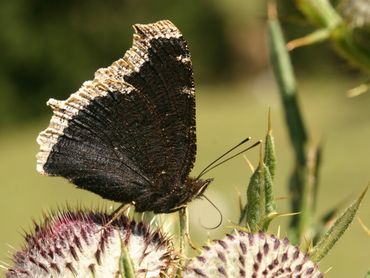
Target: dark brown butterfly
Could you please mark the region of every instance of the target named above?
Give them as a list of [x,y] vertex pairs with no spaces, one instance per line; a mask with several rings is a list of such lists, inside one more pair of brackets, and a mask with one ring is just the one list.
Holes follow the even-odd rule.
[[125,54],[123,58],[116,61],[109,67],[98,69],[92,81],[86,81],[79,90],[64,101],[49,100],[48,105],[52,107],[54,114],[47,129],[40,133],[37,140],[40,146],[40,151],[37,156],[37,170],[42,174],[65,177],[80,188],[91,191],[105,198],[123,203],[134,203],[137,211],[153,211],[157,213],[170,213],[183,207],[190,201],[203,193],[211,180],[204,180],[189,177],[196,156],[195,95],[191,58],[186,42],[178,29],[169,21],[160,21],[153,24],[143,25],[134,25],[133,45]]

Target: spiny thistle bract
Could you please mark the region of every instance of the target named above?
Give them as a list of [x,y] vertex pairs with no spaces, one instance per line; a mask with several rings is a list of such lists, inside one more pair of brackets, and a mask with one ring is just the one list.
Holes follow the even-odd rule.
[[291,245],[287,239],[282,240],[274,236],[262,232],[256,233],[249,233],[241,231],[235,231],[235,233],[226,235],[222,240],[216,240],[204,247],[202,252],[199,256],[189,260],[184,273],[184,278],[201,277],[210,277],[214,278],[219,277],[244,277],[248,278],[271,277],[299,277],[303,278],[314,277],[323,277],[316,264],[309,260],[308,256],[299,250],[298,247]]
[[110,224],[108,223],[110,216],[104,212],[78,211],[76,212],[64,212],[51,215],[46,218],[41,226],[35,225],[34,233],[25,236],[26,244],[23,249],[14,254],[14,266],[6,272],[6,278],[24,277],[121,277],[122,254],[122,250],[126,250],[131,261],[136,277],[158,277],[163,273],[173,273],[177,259],[170,241],[157,230],[150,229],[147,225],[141,222],[130,221],[127,217],[121,216]]

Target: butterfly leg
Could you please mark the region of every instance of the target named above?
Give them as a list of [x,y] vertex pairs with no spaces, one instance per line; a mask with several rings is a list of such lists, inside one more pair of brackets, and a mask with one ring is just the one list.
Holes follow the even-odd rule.
[[189,216],[188,209],[189,208],[185,207],[179,211],[180,221],[180,230],[183,230],[181,231],[180,231],[184,236],[187,242],[191,248],[197,251],[200,251],[200,248],[195,245],[191,239],[189,227]]
[[106,228],[108,226],[114,222],[116,220],[129,208],[131,204],[122,204],[110,214],[110,220],[104,225],[102,229]]

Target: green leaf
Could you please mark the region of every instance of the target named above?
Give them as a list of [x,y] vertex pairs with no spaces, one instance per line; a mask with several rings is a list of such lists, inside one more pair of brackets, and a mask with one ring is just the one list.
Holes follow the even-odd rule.
[[269,169],[266,165],[263,165],[264,169],[263,174],[264,181],[263,183],[265,202],[265,210],[263,218],[260,220],[262,221],[261,226],[263,230],[263,231],[267,231],[270,223],[276,216],[277,215],[275,201],[274,202],[273,189],[273,184]]
[[327,254],[337,241],[343,234],[347,229],[349,225],[353,220],[362,200],[368,190],[368,186],[359,197],[352,205],[348,207],[346,211],[339,217],[328,231],[318,243],[310,252],[310,257],[314,262],[318,262],[327,255]]
[[325,227],[327,227],[329,222],[333,222],[333,221],[343,208],[346,202],[348,201],[343,200],[335,206],[330,209],[327,210],[319,219],[319,220],[315,226],[315,228],[313,238],[313,243],[315,244],[318,242],[325,232]]
[[245,208],[242,212],[239,223],[242,222],[244,217],[246,216],[246,220],[247,226],[251,232],[255,232],[261,229],[265,231],[268,229],[269,224],[273,218],[272,216],[276,214],[275,205],[272,188],[273,184],[269,169],[263,162],[262,157],[262,147],[260,147],[260,161],[258,166],[251,177],[250,180],[247,191],[247,203]]
[[250,229],[252,232],[256,232],[258,229],[258,225],[260,221],[260,190],[262,179],[263,179],[261,165],[259,165],[251,177],[249,185],[248,184],[247,194],[246,217],[247,225]]
[[271,120],[270,112],[269,110],[268,123],[268,130],[265,141],[265,149],[264,162],[267,167],[268,167],[271,178],[271,180],[274,180],[276,164],[276,154],[275,150],[274,139],[272,135]]
[[264,180],[265,202],[265,214],[268,215],[269,215],[276,212],[275,209],[276,207],[273,194],[273,185],[272,178],[270,174],[269,168],[265,165],[263,165],[264,167],[264,174],[263,172]]

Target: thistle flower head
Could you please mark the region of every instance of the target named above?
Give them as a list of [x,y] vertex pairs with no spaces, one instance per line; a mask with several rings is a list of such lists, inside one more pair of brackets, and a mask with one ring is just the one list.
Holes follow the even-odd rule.
[[162,273],[167,273],[173,269],[173,263],[176,259],[172,246],[167,238],[158,231],[152,231],[145,223],[136,223],[123,216],[120,217],[112,223],[107,225],[110,218],[108,214],[101,212],[88,212],[78,211],[76,212],[67,212],[55,214],[47,217],[41,226],[35,225],[34,233],[25,236],[26,243],[23,249],[14,254],[14,266],[6,272],[6,278],[22,277],[120,277],[122,254],[123,247],[127,251],[132,263],[136,277],[157,277]]
[[370,25],[370,2],[367,0],[342,0],[339,5],[339,10],[342,15],[349,23],[351,27],[356,27],[361,28],[366,26],[369,27]]
[[192,259],[187,264],[184,277],[188,278],[197,277],[246,277],[250,278],[269,277],[299,277],[304,278],[313,277],[317,278],[323,276],[316,265],[309,260],[308,256],[303,253],[296,247],[290,244],[286,238],[282,240],[274,236],[262,232],[253,234],[240,231],[236,231],[234,234],[230,234],[221,240],[217,240],[204,247],[203,251],[199,256]]

